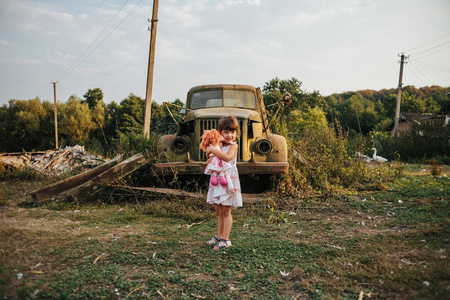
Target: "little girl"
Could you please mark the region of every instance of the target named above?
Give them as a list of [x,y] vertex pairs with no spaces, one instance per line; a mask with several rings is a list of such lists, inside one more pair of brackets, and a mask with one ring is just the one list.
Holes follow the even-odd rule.
[[228,184],[226,186],[210,184],[207,196],[207,203],[214,204],[218,220],[218,234],[209,240],[206,244],[215,245],[213,250],[219,250],[228,247],[232,245],[229,238],[233,221],[231,213],[232,206],[237,207],[242,206],[242,198],[238,172],[236,164],[238,146],[235,140],[239,134],[239,123],[234,116],[220,118],[218,125],[218,130],[223,137],[222,146],[222,150],[218,149],[213,146],[209,146],[206,150],[207,158],[211,154],[228,163],[232,166],[226,173],[227,180]]

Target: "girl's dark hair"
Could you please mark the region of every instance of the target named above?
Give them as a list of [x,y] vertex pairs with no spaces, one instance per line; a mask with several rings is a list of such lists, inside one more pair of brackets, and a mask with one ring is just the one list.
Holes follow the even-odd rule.
[[239,125],[239,123],[236,117],[232,116],[227,116],[229,117],[223,117],[219,120],[218,125],[218,129],[220,133],[223,130],[236,131],[236,134],[238,138],[240,134]]

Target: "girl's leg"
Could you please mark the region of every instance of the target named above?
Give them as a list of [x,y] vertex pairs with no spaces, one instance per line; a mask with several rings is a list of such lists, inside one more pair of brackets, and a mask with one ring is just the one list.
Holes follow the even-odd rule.
[[220,210],[221,216],[218,218],[222,218],[222,230],[219,232],[220,236],[220,240],[218,244],[212,249],[214,250],[219,250],[231,246],[231,242],[229,241],[230,231],[231,233],[232,221],[233,221],[231,211],[231,206],[225,206],[221,205],[221,212]]
[[223,231],[224,224],[222,214],[222,205],[218,204],[215,204],[215,208],[218,219],[218,232],[217,237],[220,239],[224,238],[221,235]]
[[231,212],[232,207],[230,206],[222,206],[221,214],[222,216],[223,222],[222,220],[223,224],[221,235],[221,238],[224,239],[229,240],[230,232],[231,232],[232,224],[233,220]]

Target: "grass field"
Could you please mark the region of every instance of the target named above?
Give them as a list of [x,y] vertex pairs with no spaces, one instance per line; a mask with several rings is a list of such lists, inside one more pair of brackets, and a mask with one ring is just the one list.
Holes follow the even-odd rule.
[[274,194],[265,194],[260,202],[244,203],[244,207],[233,211],[232,247],[221,251],[215,251],[204,243],[216,232],[216,220],[213,210],[201,200],[170,198],[148,195],[121,203],[107,203],[98,200],[83,204],[54,202],[39,206],[30,205],[30,197],[25,194],[50,182],[19,180],[0,182],[0,296],[3,299],[257,299],[450,299],[450,265],[449,261],[450,215],[450,167],[440,167],[440,176],[431,176],[430,165],[404,165],[402,175],[386,183],[385,190],[359,192],[347,190],[330,197],[309,197],[305,199],[280,198]]

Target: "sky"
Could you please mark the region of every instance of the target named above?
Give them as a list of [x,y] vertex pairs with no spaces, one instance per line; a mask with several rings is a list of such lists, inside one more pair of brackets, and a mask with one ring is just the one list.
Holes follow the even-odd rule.
[[[450,87],[450,1],[446,0],[159,0],[152,99],[159,103],[179,99],[184,101],[188,91],[192,86],[208,84],[246,84],[262,87],[273,78],[286,79],[295,78],[302,82],[302,90],[306,92],[318,91],[322,95],[367,89],[377,90],[397,88],[399,80],[399,54],[403,53],[408,57],[404,69],[403,84],[418,87],[436,85]],[[10,99],[28,100],[36,97],[53,102],[53,82],[57,82],[56,87],[57,101],[66,102],[72,94],[82,98],[89,89],[102,88],[105,103],[113,101],[119,103],[132,93],[145,99],[146,93],[150,35],[148,19],[152,18],[153,0],[0,0],[0,105],[7,104]]]

